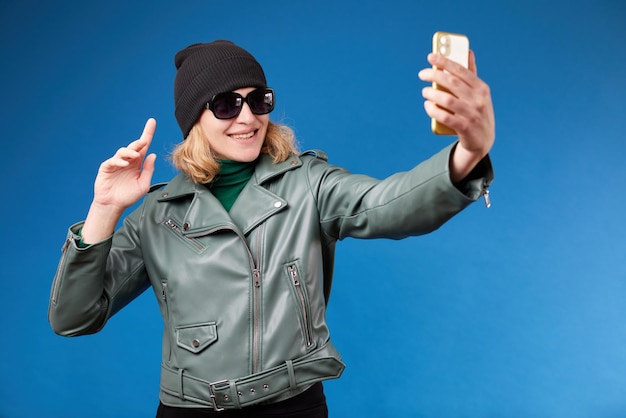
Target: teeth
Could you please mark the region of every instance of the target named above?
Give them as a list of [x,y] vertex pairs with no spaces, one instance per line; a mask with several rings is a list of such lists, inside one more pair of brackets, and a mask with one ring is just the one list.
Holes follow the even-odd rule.
[[241,134],[231,135],[232,138],[237,139],[246,139],[251,138],[254,134],[254,132],[252,132],[245,134]]

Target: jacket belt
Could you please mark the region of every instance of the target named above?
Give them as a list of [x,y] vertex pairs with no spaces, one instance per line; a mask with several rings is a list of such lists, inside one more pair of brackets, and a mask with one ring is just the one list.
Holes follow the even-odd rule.
[[226,409],[236,409],[266,401],[284,392],[320,381],[339,377],[343,371],[345,367],[332,343],[327,344],[298,359],[286,361],[280,365],[264,371],[247,376],[234,379],[227,379],[211,382],[190,375],[182,369],[175,370],[163,365],[161,379],[161,389],[165,392],[182,400],[209,406],[218,411]]

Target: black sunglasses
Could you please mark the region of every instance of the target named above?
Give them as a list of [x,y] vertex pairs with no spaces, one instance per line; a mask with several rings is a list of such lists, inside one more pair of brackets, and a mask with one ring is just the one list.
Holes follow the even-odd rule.
[[252,113],[258,115],[269,114],[274,108],[274,91],[270,88],[257,88],[249,93],[246,97],[234,92],[230,92],[220,93],[214,96],[205,106],[207,109],[211,110],[217,119],[230,119],[239,115],[243,106],[244,102],[247,103]]

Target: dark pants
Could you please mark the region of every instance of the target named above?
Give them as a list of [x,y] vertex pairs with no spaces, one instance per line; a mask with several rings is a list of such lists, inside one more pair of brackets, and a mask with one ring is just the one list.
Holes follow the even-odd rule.
[[253,405],[242,409],[228,410],[217,412],[209,408],[179,408],[167,406],[160,403],[157,412],[156,418],[190,418],[213,417],[227,418],[236,417],[256,417],[305,418],[328,418],[328,411],[322,383],[317,383],[304,392],[296,396],[283,401],[271,404]]

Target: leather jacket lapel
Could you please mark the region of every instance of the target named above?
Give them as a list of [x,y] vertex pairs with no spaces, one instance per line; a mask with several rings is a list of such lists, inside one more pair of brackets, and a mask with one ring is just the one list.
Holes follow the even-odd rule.
[[268,190],[257,184],[253,183],[254,177],[243,190],[230,211],[230,216],[235,224],[239,227],[244,234],[248,234],[252,229],[271,216],[287,207],[287,201]]

